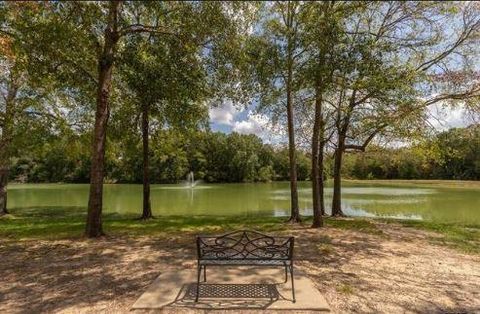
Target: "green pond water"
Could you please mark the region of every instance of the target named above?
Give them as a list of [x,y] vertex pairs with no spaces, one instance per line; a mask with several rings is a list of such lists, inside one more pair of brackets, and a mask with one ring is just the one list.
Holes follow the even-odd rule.
[[[374,216],[408,219],[419,219],[441,222],[450,222],[472,224],[480,224],[480,190],[476,189],[439,187],[435,186],[358,183],[344,183],[343,188],[343,205],[345,214],[353,216],[376,217]],[[154,215],[214,215],[285,216],[289,214],[290,198],[288,182],[275,182],[271,183],[245,184],[199,184],[192,188],[182,185],[151,185],[151,202]],[[12,210],[19,211],[30,208],[53,207],[73,208],[86,207],[88,196],[88,185],[78,184],[14,184],[9,186],[9,206]],[[116,184],[106,185],[104,190],[104,212],[131,213],[140,213],[142,201],[142,185]],[[312,215],[311,193],[310,182],[299,182],[299,203],[302,215]],[[332,192],[331,185],[325,189],[327,213],[331,200]]]

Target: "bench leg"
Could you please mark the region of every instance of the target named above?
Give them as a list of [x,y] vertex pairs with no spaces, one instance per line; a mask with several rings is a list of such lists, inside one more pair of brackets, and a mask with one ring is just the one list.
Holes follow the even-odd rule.
[[292,287],[292,294],[293,298],[292,302],[294,303],[296,302],[295,295],[294,285],[293,268],[293,264],[291,264],[290,267],[290,271]]
[[206,282],[207,281],[206,276],[206,265],[202,266],[204,267],[204,280],[202,281]]
[[198,302],[199,294],[200,281],[201,269],[202,271],[202,266],[198,265],[197,268],[197,276],[196,295],[195,302]]

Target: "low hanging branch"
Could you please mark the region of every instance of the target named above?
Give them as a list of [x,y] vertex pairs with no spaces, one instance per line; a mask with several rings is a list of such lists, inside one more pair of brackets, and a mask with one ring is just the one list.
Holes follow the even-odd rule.
[[178,35],[178,34],[169,30],[156,26],[147,25],[139,24],[131,24],[121,29],[118,33],[120,37],[133,33],[149,33],[153,34],[170,35],[174,35],[174,36]]
[[[418,107],[413,111],[405,112],[402,114],[397,116],[393,116],[388,120],[394,120],[403,119],[407,116],[417,111],[422,110],[434,104],[442,101],[451,100],[465,100],[480,97],[480,85],[474,87],[467,91],[456,93],[439,95],[425,101],[422,105]],[[372,132],[365,140],[362,145],[353,144],[349,144],[345,145],[344,151],[351,150],[365,152],[366,148],[375,137],[377,135],[385,129],[389,124],[388,122],[384,122],[377,127]]]
[[347,144],[344,147],[344,151],[350,150],[354,150],[364,152],[366,148],[373,139],[378,134],[389,125],[385,123],[384,123],[374,130],[361,145]]

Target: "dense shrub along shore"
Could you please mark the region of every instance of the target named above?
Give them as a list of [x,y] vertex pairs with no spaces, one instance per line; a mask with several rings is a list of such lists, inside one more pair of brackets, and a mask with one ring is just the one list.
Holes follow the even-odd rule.
[[[226,134],[216,132],[198,131],[187,134],[173,131],[162,130],[153,134],[151,148],[151,178],[153,183],[177,183],[185,179],[188,172],[193,171],[196,178],[209,182],[260,182],[278,180],[288,180],[288,149],[282,146],[266,144],[257,136],[234,133]],[[427,179],[480,180],[480,128],[477,124],[466,128],[455,128],[441,133],[414,146],[391,149],[372,146],[364,153],[346,154],[342,174],[344,178],[361,179]],[[46,134],[44,142],[37,142],[21,152],[21,158],[15,158],[10,175],[11,180],[19,182],[60,182],[83,183],[89,182],[89,134],[65,135]],[[107,174],[107,181],[121,183],[140,183],[142,179],[141,143],[134,136],[117,138],[110,136],[109,143],[111,150],[106,156]],[[299,180],[309,180],[311,166],[309,154],[300,150],[298,154],[298,172]],[[331,154],[326,160],[325,178],[330,178],[333,161]]]

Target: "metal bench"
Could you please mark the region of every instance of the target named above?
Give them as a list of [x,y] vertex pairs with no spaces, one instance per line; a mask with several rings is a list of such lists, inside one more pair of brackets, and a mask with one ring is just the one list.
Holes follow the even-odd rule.
[[295,302],[295,296],[293,272],[293,259],[294,237],[279,237],[267,235],[255,231],[241,230],[218,236],[197,236],[196,240],[197,246],[197,277],[196,302],[199,300],[200,280],[202,269],[204,273],[204,282],[206,282],[206,270],[207,266],[255,266],[284,267],[285,271],[285,282],[288,282],[288,273],[290,273],[292,289],[293,302]]

